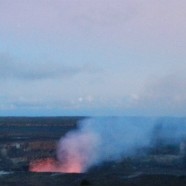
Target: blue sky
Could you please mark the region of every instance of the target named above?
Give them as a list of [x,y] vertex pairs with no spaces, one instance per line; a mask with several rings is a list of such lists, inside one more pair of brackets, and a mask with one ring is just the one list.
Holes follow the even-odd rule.
[[178,1],[173,0],[104,0],[15,0],[0,0],[0,115],[107,115],[166,115],[185,116],[186,112],[186,41],[186,2],[182,0]]

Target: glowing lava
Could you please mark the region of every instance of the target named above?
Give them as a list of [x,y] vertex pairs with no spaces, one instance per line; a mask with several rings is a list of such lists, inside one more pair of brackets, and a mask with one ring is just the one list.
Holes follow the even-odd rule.
[[51,158],[47,158],[45,159],[37,160],[30,163],[29,171],[32,172],[52,172],[69,173],[79,173],[83,172],[81,167],[78,163],[72,162],[70,165],[70,163],[62,165],[60,162],[55,160]]
[[30,163],[30,168],[28,169],[32,172],[51,172],[72,173],[82,173],[87,171],[90,166],[94,163],[95,163],[97,150],[98,140],[97,136],[93,133],[85,130],[79,131],[74,131],[67,133],[63,138],[62,137],[58,143],[56,151],[56,155],[57,160],[50,158],[35,161]]

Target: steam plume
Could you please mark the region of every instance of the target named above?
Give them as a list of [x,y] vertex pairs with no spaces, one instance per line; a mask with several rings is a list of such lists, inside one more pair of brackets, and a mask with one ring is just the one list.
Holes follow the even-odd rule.
[[[62,162],[64,161],[67,166],[72,161],[77,164],[80,168],[82,173],[83,172],[87,171],[92,165],[96,165],[102,162],[106,161],[115,160],[119,160],[125,157],[133,155],[138,152],[140,148],[152,146],[152,141],[157,135],[167,143],[175,143],[179,141],[185,137],[186,133],[186,123],[185,119],[163,118],[144,118],[126,117],[122,118],[112,117],[108,117],[106,118],[93,118],[87,119],[79,123],[78,129],[70,132],[63,138],[60,140],[58,148],[58,159]],[[158,125],[160,129],[157,131],[155,130]]]
[[57,152],[58,163],[55,162],[56,165],[52,164],[52,171],[56,166],[56,171],[65,172],[86,172],[91,166],[100,164],[105,161],[119,160],[125,157],[134,155],[139,152],[138,150],[142,148],[149,147],[153,146],[153,140],[157,138],[163,139],[165,143],[177,143],[184,139],[186,135],[186,119],[182,118],[158,118],[128,117],[111,117],[101,118],[96,118],[86,119],[80,122],[77,129],[69,132],[63,137],[60,140],[58,145]]

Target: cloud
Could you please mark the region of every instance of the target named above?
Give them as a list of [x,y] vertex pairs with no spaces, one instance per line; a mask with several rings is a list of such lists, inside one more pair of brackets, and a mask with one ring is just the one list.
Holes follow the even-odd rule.
[[0,54],[0,89],[1,87],[0,96],[0,110],[11,110],[22,109],[27,108],[38,109],[67,108],[78,108],[83,106],[92,105],[93,97],[88,89],[92,86],[90,84],[87,88],[88,83],[84,84],[89,79],[96,74],[100,74],[101,71],[93,65],[86,65],[80,64],[76,66],[69,66],[62,63],[56,61],[52,62],[46,61],[39,62],[32,61],[30,64],[26,61],[20,61],[16,58],[14,58],[7,54]]
[[142,1],[135,0],[131,1],[127,0],[77,0],[70,1],[62,0],[40,0],[36,1],[28,0],[17,0],[13,1],[9,0],[0,1],[0,22],[1,30],[8,33],[15,33],[20,36],[23,35],[32,37],[37,36],[37,37],[47,36],[56,37],[62,40],[66,37],[71,38],[75,36],[87,39],[89,37],[96,39],[116,41],[133,45],[135,42],[137,47],[143,43],[150,46],[160,42],[165,45],[171,45],[172,47],[180,45],[184,45],[186,27],[184,23],[186,15],[185,11],[186,3],[184,0],[180,0],[179,2],[167,0],[163,2],[160,0],[155,1],[153,0],[140,0]]
[[[46,30],[46,32],[60,29],[60,30],[71,30],[71,28],[77,28],[81,25],[84,28],[88,26],[95,27],[105,26],[110,28],[114,25],[119,25],[121,21],[127,20],[131,15],[133,16],[135,8],[131,7],[135,4],[128,1],[117,0],[116,2],[112,0],[93,0],[95,1],[87,0],[75,0],[71,1],[61,0],[52,0],[54,1],[46,0],[40,0],[36,1],[26,0],[20,0],[12,1],[8,0],[6,1],[1,1],[0,12],[0,23],[4,23],[4,26],[10,29],[11,28],[18,30],[21,28],[25,28],[21,31],[28,31],[31,29]],[[138,4],[136,0],[134,2]],[[83,29],[82,27],[78,29]]]
[[148,81],[147,79],[146,83],[143,88],[139,93],[132,97],[131,98],[131,107],[136,108],[143,110],[142,113],[145,109],[147,113],[151,112],[151,114],[160,115],[184,115],[186,114],[185,110],[186,110],[186,75],[180,71],[177,71],[177,73],[168,74],[168,75],[161,77],[151,77]]
[[30,61],[32,62],[19,61],[10,57],[7,55],[0,55],[0,78],[7,79],[11,79],[32,80],[46,79],[55,78],[61,78],[70,77],[79,74],[79,73],[90,72],[91,70],[85,66],[68,66],[65,64],[58,62],[54,61],[52,62],[44,61],[38,62]]

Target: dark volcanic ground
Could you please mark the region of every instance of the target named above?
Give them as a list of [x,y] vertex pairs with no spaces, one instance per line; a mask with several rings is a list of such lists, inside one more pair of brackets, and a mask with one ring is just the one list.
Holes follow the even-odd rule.
[[176,147],[153,149],[152,153],[147,156],[135,157],[126,158],[119,162],[109,162],[93,168],[86,174],[71,174],[49,173],[33,173],[28,171],[28,166],[31,161],[48,157],[55,158],[55,147],[60,137],[70,130],[71,130],[77,127],[77,122],[85,118],[82,117],[61,117],[49,118],[51,117],[43,118],[14,118],[0,118],[0,186],[48,186],[46,185],[55,186],[84,186],[88,185],[103,186],[177,186],[186,186],[186,157],[180,156],[179,152],[175,152]]
[[186,184],[186,176],[181,174],[177,175],[173,174],[150,174],[136,173],[127,177],[125,174],[116,174],[118,173],[112,174],[66,174],[44,173],[34,173],[16,172],[18,173],[14,173],[7,175],[0,176],[0,185],[3,186],[22,186],[20,185],[29,186],[44,186],[48,185],[52,186],[81,186],[85,185],[106,186],[161,186],[185,186]]

